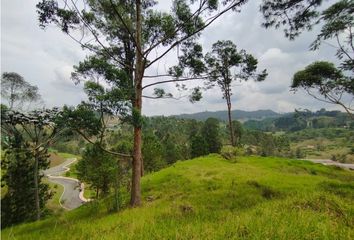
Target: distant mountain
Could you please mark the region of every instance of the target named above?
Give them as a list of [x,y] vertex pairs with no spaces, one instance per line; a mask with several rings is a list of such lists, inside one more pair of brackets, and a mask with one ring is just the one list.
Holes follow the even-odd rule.
[[[271,110],[266,110],[248,111],[238,110],[234,110],[230,113],[232,114],[232,119],[242,121],[242,122],[253,119],[256,120],[260,120],[265,118],[276,117],[280,117],[282,114],[277,113]],[[211,117],[226,121],[228,117],[227,111],[218,111],[214,112],[204,111],[206,112],[202,112],[190,114],[184,114],[176,115],[172,116],[175,117],[185,119],[206,120],[206,119]]]

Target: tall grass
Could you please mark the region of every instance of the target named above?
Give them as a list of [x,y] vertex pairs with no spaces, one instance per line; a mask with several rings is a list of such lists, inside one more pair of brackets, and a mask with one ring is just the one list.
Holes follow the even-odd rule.
[[324,166],[304,161],[290,160],[279,158],[241,157],[234,161],[228,161],[217,155],[208,156],[177,163],[170,167],[144,177],[142,184],[144,202],[142,207],[131,209],[127,208],[118,213],[109,213],[104,201],[85,205],[76,210],[35,223],[26,224],[2,230],[2,239],[312,239],[354,239],[354,176],[352,172],[333,167]]

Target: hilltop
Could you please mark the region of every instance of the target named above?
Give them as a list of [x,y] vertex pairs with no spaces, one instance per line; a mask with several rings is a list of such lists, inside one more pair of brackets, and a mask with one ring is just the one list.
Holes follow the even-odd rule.
[[118,213],[108,213],[105,201],[98,203],[91,203],[57,217],[53,217],[39,222],[26,224],[3,230],[1,239],[343,239],[354,239],[354,176],[353,172],[303,161],[279,158],[243,157],[229,161],[216,154],[190,160],[177,162],[172,166],[155,173],[144,176],[142,185],[144,202],[142,207],[124,210]]
[[[283,115],[275,112],[271,110],[262,110],[250,111],[236,110],[231,111],[232,119],[241,121],[254,120],[258,119],[259,120],[266,118],[275,117],[279,117]],[[208,111],[204,111],[206,112],[201,112],[189,114],[185,114],[175,115],[173,117],[185,119],[205,120],[211,117],[216,118],[220,120],[225,121],[228,119],[228,115],[227,111],[214,111],[216,112]]]

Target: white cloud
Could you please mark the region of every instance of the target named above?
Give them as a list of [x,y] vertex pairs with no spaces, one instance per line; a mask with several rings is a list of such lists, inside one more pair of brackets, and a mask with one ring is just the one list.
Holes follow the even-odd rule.
[[[317,52],[309,52],[308,47],[315,37],[316,28],[313,32],[303,34],[293,42],[285,39],[281,30],[267,29],[260,27],[262,19],[258,10],[259,1],[249,1],[242,9],[241,13],[229,12],[203,32],[200,40],[206,50],[210,50],[211,45],[218,40],[233,40],[239,49],[244,49],[259,58],[259,69],[268,69],[269,77],[263,83],[257,83],[250,81],[234,88],[233,93],[233,108],[249,110],[266,109],[272,109],[276,111],[287,112],[300,107],[316,110],[322,107],[333,108],[333,106],[324,104],[300,92],[295,95],[289,92],[289,88],[293,74],[313,61],[327,59],[335,61],[334,49],[325,45]],[[86,53],[68,37],[55,28],[49,28],[44,31],[39,28],[35,6],[38,0],[2,0],[1,17],[1,71],[14,71],[20,73],[29,82],[38,86],[47,106],[59,106],[64,104],[75,105],[86,98],[81,86],[75,86],[70,79],[70,74],[72,67],[85,57]],[[204,111],[226,110],[220,89],[215,88],[206,92],[203,99],[199,103],[191,104],[186,97],[178,101],[174,100],[156,100],[144,99],[143,112],[148,115],[166,115]],[[147,70],[147,74],[163,73],[175,60],[177,55],[177,51],[172,51],[169,55],[153,67]],[[172,84],[163,86],[169,92],[179,95]],[[170,5],[165,1],[161,1],[161,8],[168,9]],[[148,95],[152,93],[153,88],[144,93]]]

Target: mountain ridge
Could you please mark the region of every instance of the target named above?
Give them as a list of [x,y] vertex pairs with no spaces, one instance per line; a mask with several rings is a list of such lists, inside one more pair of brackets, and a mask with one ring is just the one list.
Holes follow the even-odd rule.
[[[231,111],[232,120],[233,119],[241,121],[245,121],[253,119],[257,119],[260,120],[265,118],[274,117],[279,117],[285,114],[278,113],[274,111],[269,109],[252,111],[238,110],[236,109]],[[225,109],[220,111],[207,111],[188,114],[184,114],[172,115],[170,116],[173,117],[185,119],[206,120],[206,119],[211,117],[216,118],[220,120],[226,121],[228,118],[228,113]]]

